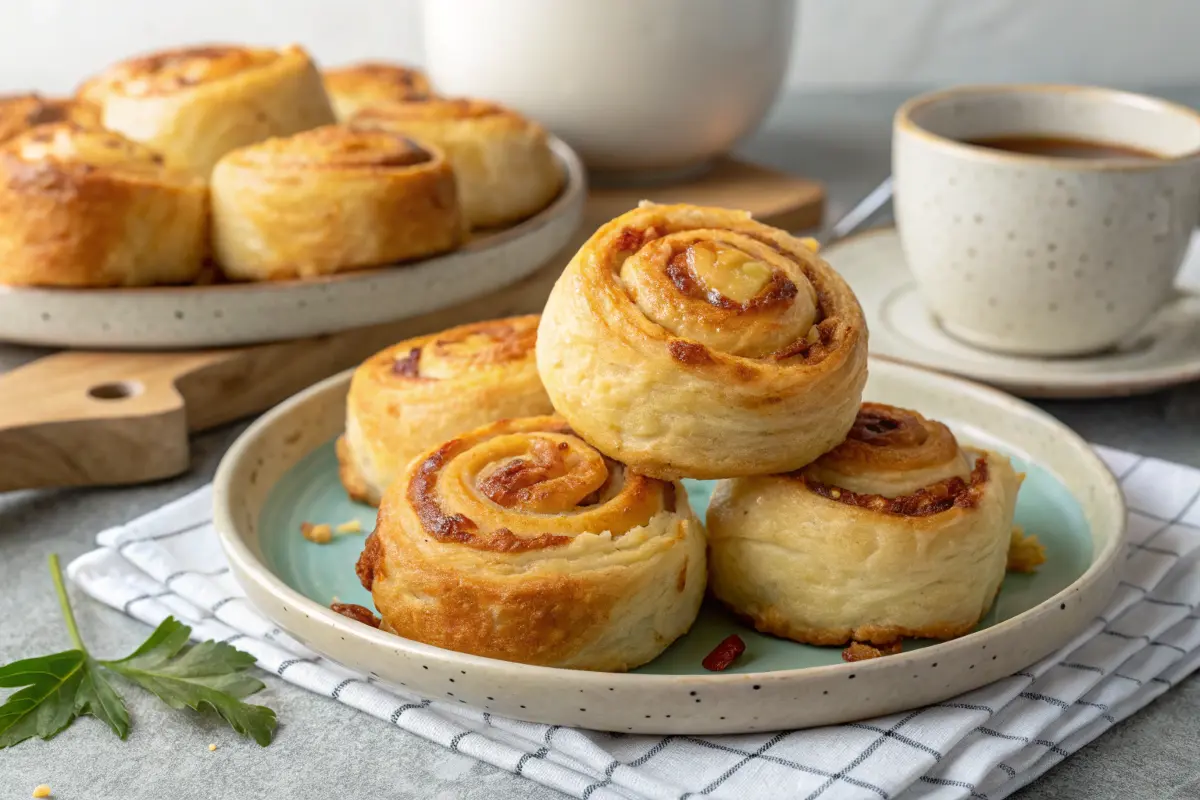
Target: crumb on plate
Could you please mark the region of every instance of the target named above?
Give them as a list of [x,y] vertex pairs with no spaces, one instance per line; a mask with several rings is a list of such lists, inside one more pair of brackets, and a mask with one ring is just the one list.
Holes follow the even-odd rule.
[[208,749],[211,753],[212,752],[217,750],[217,745],[214,743],[208,745]]
[[332,528],[328,523],[314,524],[306,522],[301,524],[301,532],[305,539],[316,544],[327,544],[333,539],[333,533]]
[[51,789],[49,785],[45,784],[41,784],[34,788],[32,795],[33,798],[46,798],[51,796]]
[[354,519],[342,523],[336,526],[336,532],[340,534],[354,533],[358,533],[362,531],[362,526],[360,520]]
[[1046,548],[1038,539],[1036,535],[1027,535],[1021,526],[1014,526],[1011,537],[1007,563],[1007,570],[1012,572],[1029,573],[1035,572],[1037,567],[1046,562]]
[[842,652],[843,661],[851,663],[892,655],[899,654],[902,648],[901,640],[885,645],[874,645],[870,643],[853,641]]

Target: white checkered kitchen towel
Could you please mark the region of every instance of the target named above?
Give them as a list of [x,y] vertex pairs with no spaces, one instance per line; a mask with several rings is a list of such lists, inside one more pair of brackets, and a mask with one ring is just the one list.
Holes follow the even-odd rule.
[[68,575],[90,595],[151,625],[171,614],[192,626],[195,638],[230,641],[256,657],[261,668],[405,730],[579,798],[821,798],[827,800],[850,798],[1002,798],[1023,786],[1122,719],[1146,705],[1200,665],[1200,470],[1104,448],[1097,448],[1124,486],[1129,505],[1130,545],[1122,584],[1103,615],[1061,651],[1011,677],[939,705],[860,723],[802,731],[711,737],[619,735],[522,722],[384,687],[315,654],[272,625],[247,604],[230,575],[210,522],[210,490],[201,490],[126,525],[99,533],[100,548],[72,562]]

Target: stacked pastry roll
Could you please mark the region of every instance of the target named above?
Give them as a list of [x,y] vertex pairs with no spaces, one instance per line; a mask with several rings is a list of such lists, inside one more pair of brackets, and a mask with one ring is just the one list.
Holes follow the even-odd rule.
[[453,172],[439,148],[390,132],[331,125],[237,149],[222,157],[212,174],[213,243],[215,255],[227,275],[235,279],[262,280],[315,276],[412,259],[450,250],[462,242],[466,232]]
[[273,49],[226,46],[206,46],[162,51],[118,63],[81,85],[77,96],[101,108],[103,125],[164,154],[172,162],[206,177],[219,159],[231,150],[275,136],[285,136],[336,121],[316,67],[304,49],[295,46]]
[[377,506],[384,492],[413,458],[423,451],[452,439],[455,435],[503,418],[546,415],[553,411],[536,371],[534,355],[538,316],[530,315],[470,324],[400,342],[370,357],[354,373],[349,390],[345,433],[337,445],[342,483],[352,498]]
[[755,221],[745,212],[694,206],[645,204],[601,227],[576,254],[554,287],[542,315],[537,352],[539,372],[556,409],[586,438],[607,454],[659,478],[717,478],[784,471],[803,467],[839,443],[853,424],[866,379],[867,331],[861,308],[846,282],[819,257],[812,244]]
[[[203,202],[203,219],[193,219],[187,200],[176,199],[102,240],[93,231],[118,223],[126,207],[71,196],[63,209],[47,213],[36,203],[25,210],[26,180],[0,185],[0,204],[22,212],[0,223],[6,253],[21,248],[12,262],[0,265],[0,282],[44,285],[105,286],[200,282],[216,278],[240,281],[305,279],[430,257],[458,248],[475,229],[512,225],[547,207],[564,182],[544,129],[514,112],[483,100],[439,99],[422,71],[395,63],[365,62],[320,72],[305,49],[210,45],[163,50],[117,62],[81,84],[73,98],[51,98],[33,94],[0,97],[0,145],[43,126],[66,123],[81,131],[109,131],[137,147],[141,159],[152,159],[173,186],[189,174],[212,185]],[[199,232],[206,240],[182,258],[182,228]],[[80,263],[64,267],[77,249]]]
[[844,442],[801,470],[781,474],[741,477],[719,482],[708,511],[712,593],[762,631],[816,645],[862,644],[887,653],[907,637],[949,639],[970,632],[991,607],[1006,572],[1016,500],[1021,478],[1004,455],[961,445],[946,426],[912,411],[875,403],[864,403]]
[[456,173],[465,215],[472,228],[490,228],[514,223],[545,207],[559,193],[563,178],[548,145],[546,132],[541,126],[513,111],[488,101],[458,98],[450,99],[430,97],[367,105],[352,116],[350,122],[357,127],[388,130],[434,144],[444,149]]
[[539,330],[537,366],[553,405],[578,434],[606,455],[658,479],[720,478],[708,515],[710,588],[713,594],[759,630],[810,644],[894,648],[902,637],[952,638],[970,631],[988,611],[1004,577],[1020,478],[1004,456],[961,446],[945,426],[911,411],[861,402],[866,378],[867,331],[861,309],[849,287],[818,254],[816,245],[754,221],[743,211],[645,204],[600,228],[570,262],[549,298]]
[[[867,331],[861,308],[846,282],[819,256],[816,245],[727,209],[647,203],[600,228],[573,257],[553,289],[542,315],[477,324],[401,343],[363,364],[351,382],[345,436],[337,443],[343,483],[352,497],[379,504],[378,521],[358,564],[358,576],[372,594],[385,630],[447,648],[524,663],[597,670],[632,669],[656,657],[693,623],[705,588],[761,631],[815,645],[855,645],[879,656],[905,637],[951,638],[969,632],[990,609],[1005,573],[1020,477],[1003,455],[961,445],[946,426],[912,411],[861,401],[867,375]],[[721,479],[708,510],[707,537],[687,503],[681,479]]]
[[134,286],[192,281],[201,269],[208,245],[208,191],[205,181],[190,171],[166,163],[160,154],[115,132],[66,121],[36,126],[0,144],[0,284],[85,287]]
[[351,497],[380,506],[376,525],[357,567],[360,579],[373,596],[383,629],[438,646],[524,663],[597,670],[625,670],[647,662],[688,629],[697,612],[705,587],[705,539],[680,485],[646,476],[601,453],[578,436],[553,410],[537,374],[533,357],[539,317],[525,316],[467,325],[400,343],[367,360],[353,375],[347,406],[346,431],[337,446],[343,483]]
[[469,653],[525,663],[590,670],[623,671],[648,662],[691,626],[703,597],[705,582],[705,539],[679,485],[645,476],[612,460],[583,440],[558,416],[503,420],[462,434],[417,456],[384,496],[376,526],[358,563],[358,575],[372,595],[384,629],[424,642]]

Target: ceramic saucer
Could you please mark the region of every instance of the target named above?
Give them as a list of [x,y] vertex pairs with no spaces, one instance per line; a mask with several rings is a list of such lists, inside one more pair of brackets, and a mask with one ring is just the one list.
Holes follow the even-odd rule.
[[822,254],[852,286],[867,316],[871,354],[985,382],[1022,396],[1050,398],[1110,397],[1145,393],[1200,378],[1200,237],[1194,238],[1178,282],[1184,293],[1160,312],[1141,332],[1112,350],[1090,356],[1065,358],[1015,357],[977,349],[949,336],[923,304],[917,284],[907,267],[896,228],[884,228],[853,236],[828,247]]

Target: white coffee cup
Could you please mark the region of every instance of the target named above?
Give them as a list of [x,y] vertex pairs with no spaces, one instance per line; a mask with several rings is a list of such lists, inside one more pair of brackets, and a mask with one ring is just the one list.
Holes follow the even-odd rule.
[[425,66],[438,93],[475,96],[496,100],[540,121],[576,149],[590,169],[604,172],[677,173],[692,171],[725,152],[762,122],[783,83],[794,33],[795,0],[445,0],[426,0],[422,7]]
[[[1173,283],[1200,215],[1200,113],[1156,98],[1101,88],[1051,85],[964,86],[913,98],[899,109],[894,120],[893,158],[896,218],[905,256],[928,307],[950,335],[981,348],[1022,355],[1061,356],[1101,351],[1136,333],[1174,294]],[[1034,155],[966,143],[1001,137],[1046,137],[1125,147],[1156,154],[1157,158],[1111,157],[1081,158]]]

